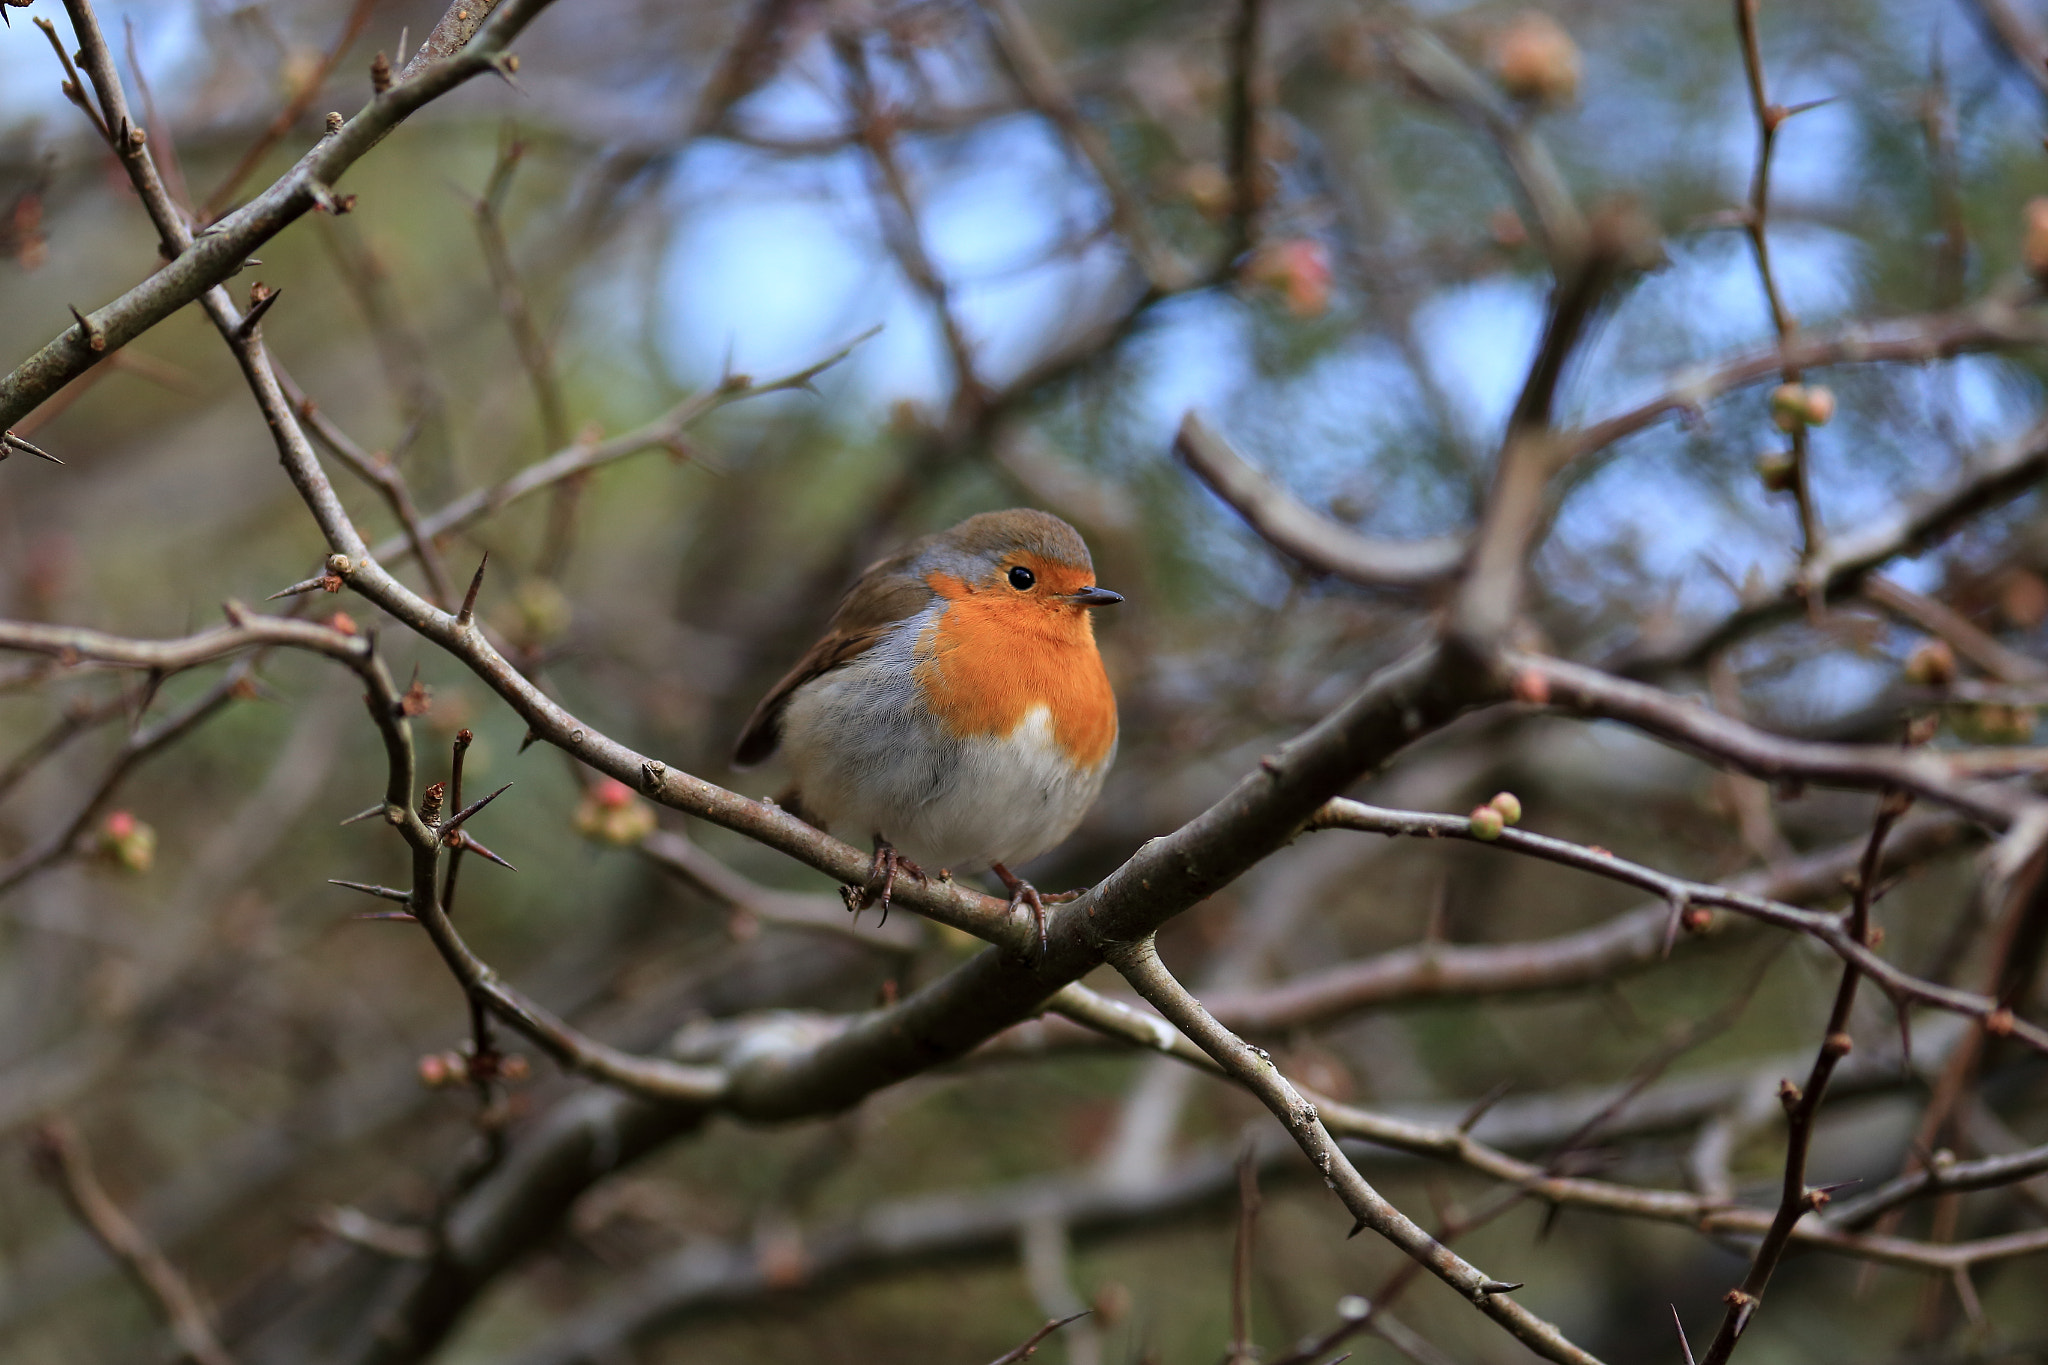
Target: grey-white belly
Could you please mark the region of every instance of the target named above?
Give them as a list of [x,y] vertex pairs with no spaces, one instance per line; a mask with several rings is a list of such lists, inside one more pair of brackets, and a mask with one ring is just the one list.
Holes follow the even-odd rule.
[[1021,864],[1063,841],[1094,803],[1115,750],[1092,768],[1078,770],[1056,743],[1048,711],[1034,707],[1008,735],[959,739],[949,735],[924,709],[907,658],[893,659],[893,642],[885,642],[848,664],[806,684],[793,694],[783,719],[782,746],[789,757],[804,807],[834,834],[858,844],[880,835],[929,871],[979,872],[994,863]]

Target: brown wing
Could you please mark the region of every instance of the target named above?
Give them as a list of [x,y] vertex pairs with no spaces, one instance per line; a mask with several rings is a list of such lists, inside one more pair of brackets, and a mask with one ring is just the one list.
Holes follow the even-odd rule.
[[892,627],[922,611],[932,599],[930,587],[907,572],[910,563],[923,547],[921,542],[870,567],[846,594],[824,635],[764,697],[748,719],[734,753],[735,767],[750,767],[767,759],[780,743],[782,714],[795,690],[807,682],[854,659],[884,638]]

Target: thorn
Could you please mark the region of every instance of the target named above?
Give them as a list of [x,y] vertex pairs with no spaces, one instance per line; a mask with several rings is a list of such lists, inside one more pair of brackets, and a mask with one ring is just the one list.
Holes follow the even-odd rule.
[[513,783],[509,782],[487,795],[469,804],[447,820],[443,827],[444,836],[451,833],[470,817],[480,811],[508,789]]
[[1480,1287],[1480,1294],[1485,1295],[1495,1295],[1511,1293],[1525,1287],[1525,1282],[1508,1282],[1496,1280],[1486,1280]]
[[416,917],[407,911],[396,911],[392,912],[365,912],[352,917],[360,921],[385,921],[416,922]]
[[1686,1337],[1681,1320],[1673,1303],[1669,1305],[1675,1328],[1678,1334],[1684,1361],[1684,1365],[1697,1365]]
[[526,732],[516,752],[522,754],[540,738],[539,734],[530,727]]
[[166,676],[161,669],[150,669],[134,710],[137,726],[156,698]]
[[518,871],[514,865],[479,842],[465,831],[460,833],[461,847],[493,863],[512,871]]
[[488,551],[485,551],[466,593],[457,617],[458,625],[469,625],[473,618],[475,604],[481,587],[488,562]]
[[1354,1238],[1367,1227],[1366,1221],[1362,1218],[1358,1218],[1351,1229],[1346,1235],[1346,1240]]
[[106,348],[106,338],[101,328],[78,310],[74,305],[67,305],[90,349],[94,353],[104,352]]
[[383,816],[385,809],[385,805],[381,802],[341,821],[339,826],[344,827]]
[[1687,907],[1687,899],[1682,895],[1674,895],[1670,902],[1670,915],[1667,921],[1661,947],[1660,959],[1668,961],[1676,941]]
[[323,589],[330,575],[323,572],[321,575],[302,581],[270,595],[266,600],[272,601],[287,597],[301,595]]
[[222,611],[229,624],[238,628],[247,624],[247,609],[237,600],[230,598],[222,601]]
[[1829,105],[1837,101],[1840,96],[1826,96],[1782,108],[1779,112],[1781,122],[1785,119]]
[[1481,1119],[1503,1098],[1509,1093],[1513,1083],[1502,1080],[1473,1104],[1455,1127],[1460,1136],[1468,1135]]
[[491,64],[495,72],[516,92],[522,95],[526,93],[515,77],[520,62],[516,54],[504,53],[494,59]]
[[333,215],[337,213],[337,202],[331,187],[316,179],[307,181],[306,192],[320,211]]
[[328,879],[329,883],[366,894],[377,898],[409,904],[411,897],[409,892],[383,886],[340,879]]
[[64,465],[63,461],[20,436],[11,431],[0,433],[0,459],[4,459],[9,451],[19,450],[55,464]]
[[252,336],[264,316],[281,294],[281,288],[270,288],[259,281],[252,288],[252,305],[235,329],[235,339],[246,342]]

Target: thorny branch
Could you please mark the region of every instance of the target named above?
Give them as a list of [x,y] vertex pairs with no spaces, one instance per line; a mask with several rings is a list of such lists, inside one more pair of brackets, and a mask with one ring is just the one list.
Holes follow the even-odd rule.
[[1443,1245],[1387,1202],[1360,1174],[1323,1124],[1317,1109],[1276,1068],[1269,1057],[1223,1029],[1165,969],[1149,936],[1110,948],[1109,959],[1132,987],[1236,1080],[1254,1093],[1282,1124],[1362,1228],[1370,1228],[1386,1238],[1546,1360],[1592,1365],[1597,1359],[1572,1344],[1553,1326],[1510,1297],[1516,1286],[1491,1278]]
[[[461,48],[409,73],[315,145],[283,178],[194,238],[189,235],[164,196],[143,195],[172,255],[169,263],[117,299],[85,315],[83,326],[68,327],[0,381],[0,429],[10,427],[109,352],[117,350],[242,270],[252,252],[315,207],[330,211],[339,204],[332,187],[344,172],[419,108],[502,63],[511,42],[552,0],[506,0]],[[88,63],[105,117],[110,101],[120,101],[118,80],[93,23],[79,37],[89,60],[96,41],[103,60]],[[148,159],[139,126],[126,120],[124,101],[117,117],[106,124],[118,152],[133,170]],[[75,22],[90,18],[90,6],[71,0],[66,5]],[[458,7],[465,14],[488,7],[474,3]]]
[[[1620,437],[1738,385],[1824,363],[1923,358],[2040,339],[2007,299],[1874,332],[1796,335],[1771,277],[1765,229],[1771,140],[1784,113],[1765,101],[1751,2],[1737,1],[1762,141],[1748,224],[1781,336],[1773,353],[1724,362],[1648,404],[1578,432],[1552,430],[1551,407],[1566,360],[1623,253],[1583,220],[1541,146],[1458,61],[1417,27],[1386,40],[1411,79],[1495,139],[1559,272],[1552,322],[1511,427],[1447,648],[1427,645],[1372,674],[1354,695],[1180,830],[1148,844],[1057,918],[1044,961],[996,900],[945,882],[902,889],[903,903],[997,945],[893,1004],[856,1016],[748,1022],[679,1059],[638,1057],[589,1039],[500,981],[449,923],[459,831],[423,816],[402,700],[369,643],[336,630],[229,610],[229,627],[155,645],[58,627],[0,623],[0,646],[166,674],[242,650],[301,647],[341,661],[363,679],[390,768],[382,812],[412,851],[410,886],[383,893],[403,900],[471,1001],[481,1056],[488,1009],[573,1069],[654,1104],[628,1109],[606,1161],[624,1160],[720,1111],[760,1120],[828,1112],[956,1057],[1041,1008],[1231,1076],[1265,1100],[1355,1213],[1550,1359],[1591,1359],[1377,1195],[1336,1143],[1347,1136],[1455,1159],[1541,1200],[1687,1223],[1719,1236],[1759,1239],[1751,1275],[1709,1360],[1725,1359],[1784,1249],[1809,1244],[1896,1265],[1952,1270],[2048,1245],[2039,1231],[1944,1245],[1862,1234],[1818,1216],[1803,1171],[1822,1093],[1844,1060],[1848,1009],[1863,974],[1900,999],[1959,1012],[2041,1050],[2048,1035],[2000,1001],[1907,973],[1877,955],[1866,931],[1882,870],[1904,856],[1886,848],[1894,792],[1909,792],[2019,840],[2045,819],[2027,778],[2043,767],[2034,751],[1912,753],[1783,739],[1612,674],[1500,648],[1517,622],[1517,588],[1548,497]],[[1798,908],[1777,897],[1797,869],[1771,868],[1748,889],[1675,878],[1587,847],[1509,829],[1493,843],[1650,890],[1677,907],[1714,906],[1816,937],[1845,961],[1825,1043],[1791,1109],[1784,1196],[1775,1214],[1723,1206],[1710,1197],[1566,1177],[1472,1140],[1470,1124],[1427,1131],[1301,1092],[1233,1032],[1230,1002],[1197,1003],[1159,963],[1150,934],[1311,827],[1475,839],[1470,820],[1366,807],[1337,794],[1462,714],[1515,701],[1619,721],[1747,773],[1875,790],[1889,803],[1866,847],[1846,916]],[[454,7],[394,84],[253,202],[196,238],[162,184],[85,0],[69,4],[94,104],[73,72],[77,100],[126,167],[163,240],[166,268],[62,334],[0,385],[0,425],[16,420],[95,360],[200,296],[247,378],[289,475],[330,544],[321,585],[347,586],[474,671],[546,741],[656,801],[757,839],[843,881],[863,875],[867,856],[781,812],[643,755],[588,726],[509,664],[452,592],[434,542],[541,488],[564,492],[601,465],[651,447],[677,448],[689,423],[737,397],[806,385],[825,364],[761,385],[737,375],[626,437],[570,445],[557,401],[545,461],[423,517],[397,474],[358,448],[277,372],[257,328],[274,291],[240,312],[219,287],[260,243],[310,207],[344,212],[332,181],[411,111],[485,69],[509,70],[505,46],[546,2]],[[1731,616],[1702,644],[1630,664],[1638,676],[1697,659],[1804,600],[1815,602],[2037,482],[2048,447],[2037,430],[1937,499],[1866,536],[1823,544],[1803,481],[1804,567],[1774,600]],[[1463,538],[1389,546],[1355,535],[1282,495],[1190,415],[1181,452],[1270,542],[1308,567],[1374,586],[1434,582],[1469,561]],[[522,1197],[516,1159],[465,1191],[409,1291],[392,1297],[392,1351],[423,1349],[523,1243],[471,1211],[512,1208],[511,1222],[546,1224],[574,1179]],[[850,31],[837,40],[898,260],[929,300],[953,351],[963,402],[984,401],[946,286],[932,265],[893,137],[904,125],[869,83],[869,54]],[[1111,194],[1113,219],[1158,292],[1172,273],[1108,156],[1013,5],[991,4],[999,45],[1031,103],[1061,130]],[[1478,991],[1591,981],[1647,961],[1641,911],[1620,927],[1487,974],[1471,956]],[[1233,140],[1236,234],[1248,245],[1260,204],[1260,5],[1239,10]],[[648,838],[642,850],[723,903],[762,917],[804,921],[811,904],[762,891],[677,836]],[[2045,1167],[2035,1153],[1927,1166],[1852,1205],[1859,1225],[1910,1198],[2010,1182]],[[344,511],[307,439],[308,426],[330,452],[380,489],[402,533],[373,549]],[[1074,984],[1106,959],[1164,1016],[1156,1019]],[[409,555],[420,557],[430,597],[415,595],[387,571]],[[1947,622],[1994,674],[2024,671]],[[76,817],[44,862],[71,848],[97,806]],[[1959,840],[1963,821],[1937,817],[1931,847]],[[161,745],[183,732],[167,721],[131,740]],[[1925,624],[1932,604],[1890,600]],[[1347,1009],[1372,996],[1350,981]]]

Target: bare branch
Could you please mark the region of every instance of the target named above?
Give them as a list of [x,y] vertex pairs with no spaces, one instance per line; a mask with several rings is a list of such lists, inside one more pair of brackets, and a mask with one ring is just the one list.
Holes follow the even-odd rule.
[[1655,688],[1577,665],[1533,655],[1513,654],[1505,665],[1519,678],[1523,696],[1584,715],[1622,721],[1657,738],[1752,775],[1858,788],[1896,787],[1937,802],[1999,831],[2036,809],[2036,801],[2025,791],[1981,780],[1988,775],[2037,771],[2045,756],[2023,751],[1902,752],[1894,748],[1822,744],[1775,736]]
[[[1588,929],[1547,939],[1504,944],[1425,943],[1302,974],[1265,989],[1230,992],[1206,998],[1203,1003],[1224,1023],[1236,1031],[1268,1037],[1340,1019],[1375,1007],[1438,999],[1503,998],[1606,982],[1665,961],[1672,910],[1660,887],[1657,900]],[[1860,841],[1735,879],[1717,888],[1731,895],[1795,905],[1828,900],[1841,894],[1844,878],[1855,871],[1864,844]],[[1965,846],[1974,837],[1972,828],[1955,816],[1910,816],[1885,846],[1885,876]],[[1586,869],[1603,876],[1611,864],[1605,859]],[[1432,837],[1427,825],[1404,825],[1404,829]],[[1336,811],[1350,809],[1349,802],[1332,805]],[[1680,942],[1705,942],[1686,934]]]
[[1391,1205],[1360,1175],[1321,1121],[1317,1111],[1277,1069],[1263,1051],[1250,1047],[1218,1024],[1163,966],[1149,937],[1109,949],[1109,960],[1142,996],[1266,1105],[1328,1182],[1361,1227],[1370,1227],[1475,1305],[1538,1355],[1550,1360],[1594,1365],[1597,1359],[1571,1343],[1555,1327],[1524,1308],[1504,1291],[1506,1286],[1456,1255]]
[[58,1188],[75,1215],[139,1286],[165,1321],[181,1352],[199,1365],[233,1365],[233,1357],[223,1348],[203,1305],[187,1280],[160,1252],[141,1229],[108,1196],[96,1176],[83,1140],[71,1123],[57,1118],[41,1125],[35,1134],[35,1158],[46,1178]]
[[1822,601],[1856,586],[1873,570],[1891,560],[1916,553],[1946,538],[1975,516],[2006,503],[2034,487],[2048,471],[2048,423],[2039,423],[1940,489],[1910,502],[1888,517],[1875,519],[1859,534],[1837,536],[1797,574],[1786,577],[1747,604],[1697,634],[1665,647],[1633,649],[1610,665],[1634,678],[1696,668],[1728,645],[1762,628],[1797,616],[1811,600]]
[[[116,350],[234,275],[260,245],[316,206],[342,174],[414,111],[479,75],[491,71],[512,41],[552,0],[507,0],[460,50],[419,68],[383,93],[337,131],[326,136],[281,179],[194,240],[174,218],[167,221],[152,203],[152,215],[175,258],[117,299],[87,315],[109,351]],[[10,427],[101,357],[74,328],[67,328],[0,382],[0,429]],[[138,143],[119,147],[132,172],[147,159],[146,147]],[[470,0],[460,10],[480,15],[493,6]],[[94,80],[104,102],[111,90],[97,73]],[[70,0],[74,21],[86,7]],[[93,50],[80,34],[91,67]],[[108,57],[102,75],[114,70]]]
[[1016,0],[982,0],[998,50],[1028,102],[1058,128],[1074,152],[1087,164],[1110,201],[1112,224],[1153,289],[1169,293],[1186,286],[1190,268],[1151,231],[1143,203],[1123,175],[1103,134],[1082,116],[1064,79]]
[[[213,223],[267,154],[290,132],[311,105],[340,61],[364,30],[377,0],[355,0],[339,35],[322,57],[316,70],[300,79],[295,92],[260,136],[251,144],[198,211],[202,223]],[[483,6],[486,11],[495,4]]]
[[1403,543],[1367,537],[1299,503],[1250,464],[1225,438],[1191,409],[1183,418],[1174,447],[1175,453],[1270,545],[1312,570],[1367,587],[1413,587],[1438,582],[1455,572],[1465,555],[1466,538],[1446,535]]
[[1018,1345],[994,1360],[990,1365],[1014,1365],[1031,1357],[1044,1340],[1062,1328],[1088,1315],[1087,1310],[1064,1318],[1050,1319],[1030,1336]]

